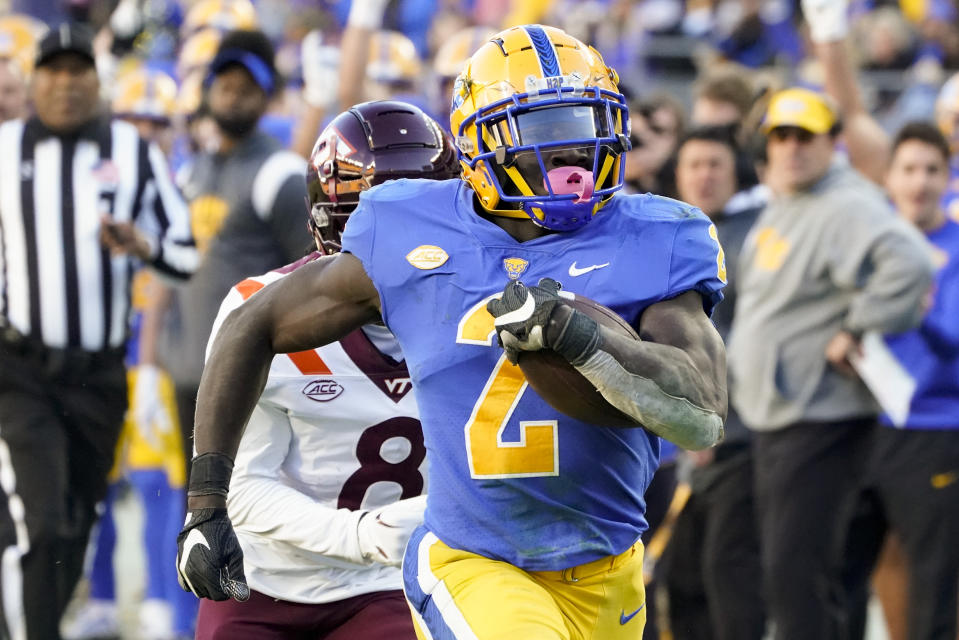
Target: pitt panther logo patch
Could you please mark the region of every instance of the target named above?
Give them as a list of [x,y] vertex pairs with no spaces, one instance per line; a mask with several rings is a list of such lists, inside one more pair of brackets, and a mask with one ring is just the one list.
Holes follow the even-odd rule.
[[510,280],[518,280],[521,275],[528,269],[529,262],[520,258],[507,258],[503,260],[503,264]]

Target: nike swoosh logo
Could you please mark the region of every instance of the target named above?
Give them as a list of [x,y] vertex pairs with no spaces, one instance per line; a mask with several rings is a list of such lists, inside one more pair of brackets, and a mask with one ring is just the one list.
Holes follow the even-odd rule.
[[531,316],[535,309],[535,301],[532,295],[528,294],[523,304],[520,308],[500,316],[495,319],[495,326],[499,327],[508,324],[516,322],[524,322]]
[[620,624],[625,625],[639,613],[645,606],[645,602],[643,605],[627,616],[623,610],[621,613]]
[[601,264],[593,265],[587,267],[581,268],[577,268],[575,260],[574,262],[569,268],[568,272],[571,277],[576,277],[590,272],[594,270],[603,268],[609,266],[609,262]]
[[184,541],[183,552],[181,556],[179,568],[180,574],[194,593],[196,592],[186,573],[186,568],[190,554],[193,548],[198,545],[205,547],[210,550],[209,545],[204,535],[197,529],[191,529]]

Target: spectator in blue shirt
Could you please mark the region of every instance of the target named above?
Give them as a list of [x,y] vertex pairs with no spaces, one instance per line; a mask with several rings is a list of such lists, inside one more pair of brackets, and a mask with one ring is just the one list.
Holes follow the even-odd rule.
[[[893,141],[891,164],[886,177],[886,188],[899,216],[916,226],[931,244],[938,268],[924,319],[918,328],[884,338],[892,352],[917,383],[905,424],[899,429],[883,414],[866,474],[864,511],[869,513],[868,526],[856,528],[857,537],[848,541],[842,555],[877,553],[888,530],[894,531],[900,539],[908,578],[907,637],[913,640],[954,639],[957,634],[957,589],[959,578],[959,378],[959,223],[948,218],[939,203],[949,181],[949,146],[943,135],[930,121],[906,124]],[[862,637],[854,619],[848,637]],[[865,589],[865,576],[859,576],[858,589]]]

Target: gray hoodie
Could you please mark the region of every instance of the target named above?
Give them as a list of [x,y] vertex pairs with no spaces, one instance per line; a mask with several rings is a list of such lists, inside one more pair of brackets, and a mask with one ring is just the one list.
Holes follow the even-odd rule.
[[734,323],[728,346],[729,368],[735,380],[731,402],[749,428],[760,431],[773,431],[801,421],[834,421],[877,414],[878,409],[872,396],[860,380],[841,376],[824,358],[825,345],[841,328],[856,333],[874,329],[884,333],[901,332],[918,324],[922,315],[922,301],[929,289],[933,268],[929,248],[921,234],[896,217],[879,188],[844,163],[835,161],[822,179],[803,193],[774,198],[762,213],[745,242],[740,258]]

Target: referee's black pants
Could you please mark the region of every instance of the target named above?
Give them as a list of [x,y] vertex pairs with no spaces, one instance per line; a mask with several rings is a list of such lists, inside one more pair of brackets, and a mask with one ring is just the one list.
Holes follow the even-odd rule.
[[127,403],[127,383],[120,350],[94,353],[75,350],[55,350],[27,343],[0,340],[0,531],[0,609],[3,615],[2,636],[14,640],[59,640],[59,623],[82,571],[84,555],[97,504],[104,496]]
[[843,594],[842,579],[834,560],[836,550],[853,520],[866,467],[878,426],[875,417],[831,422],[803,422],[776,431],[756,433],[753,442],[756,507],[759,524],[763,591],[774,640],[823,640],[838,637],[841,622],[857,614],[844,607],[861,608],[862,603],[852,603],[836,594]]

